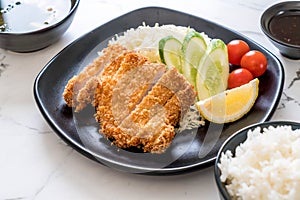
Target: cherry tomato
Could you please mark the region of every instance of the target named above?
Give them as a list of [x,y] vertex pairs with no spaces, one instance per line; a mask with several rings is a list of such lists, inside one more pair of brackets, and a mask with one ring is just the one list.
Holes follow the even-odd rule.
[[251,72],[248,70],[244,68],[239,68],[234,70],[229,74],[228,81],[228,88],[231,89],[237,87],[238,87],[245,84],[249,82],[254,78]]
[[244,68],[248,69],[253,75],[254,77],[258,77],[260,76],[266,71],[267,67],[267,60],[264,54],[259,51],[253,50],[248,52],[242,57],[241,62],[241,67]]
[[250,48],[246,42],[242,40],[231,40],[227,45],[228,55],[229,63],[233,64],[234,65],[240,65],[240,62],[243,55],[249,51],[250,51]]

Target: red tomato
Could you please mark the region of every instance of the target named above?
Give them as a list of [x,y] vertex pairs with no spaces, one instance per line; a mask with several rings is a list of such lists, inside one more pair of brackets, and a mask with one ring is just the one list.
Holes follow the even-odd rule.
[[246,42],[242,40],[231,40],[227,45],[228,55],[229,63],[233,64],[234,65],[240,65],[240,62],[243,55],[249,51],[250,51],[250,48]]
[[251,72],[248,70],[244,68],[240,68],[236,69],[229,74],[228,81],[228,88],[231,89],[237,87],[238,87],[247,83],[248,83],[254,78]]
[[250,51],[243,56],[241,60],[241,67],[244,68],[248,69],[253,75],[254,77],[258,77],[260,76],[266,71],[267,67],[267,60],[264,54],[259,51],[253,50],[251,51]]

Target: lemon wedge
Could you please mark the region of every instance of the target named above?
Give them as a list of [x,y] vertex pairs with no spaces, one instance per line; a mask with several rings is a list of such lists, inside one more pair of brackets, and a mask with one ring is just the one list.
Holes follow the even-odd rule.
[[239,87],[227,90],[216,95],[210,97],[206,99],[196,102],[196,106],[202,116],[209,121],[221,124],[225,123],[232,122],[239,119],[245,115],[253,106],[257,98],[259,89],[259,81],[257,78],[250,81],[250,82]]

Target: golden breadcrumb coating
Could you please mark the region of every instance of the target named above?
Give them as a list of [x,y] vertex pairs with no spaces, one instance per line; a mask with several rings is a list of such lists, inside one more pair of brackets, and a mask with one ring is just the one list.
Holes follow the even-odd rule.
[[87,104],[92,103],[96,110],[95,117],[96,121],[100,123],[100,128],[99,132],[109,139],[117,146],[124,149],[132,147],[141,148],[144,152],[161,153],[165,151],[170,145],[175,135],[175,127],[190,107],[194,102],[196,95],[192,86],[175,68],[167,69],[165,65],[156,63],[151,63],[147,57],[140,53],[135,51],[128,51],[123,47],[119,45],[112,45],[103,50],[102,55],[97,58],[78,75],[71,78],[65,88],[63,95],[68,106],[74,107],[76,112],[84,108]]
[[[162,76],[156,83],[148,93],[135,108],[121,123],[101,123],[101,131],[104,135],[113,140],[114,144],[121,148],[128,148],[133,146],[143,148],[144,152],[160,153],[164,151],[170,144],[175,134],[174,126],[179,122],[180,118],[183,114],[182,110],[186,111],[189,106],[193,103],[196,96],[192,87],[185,79],[182,75],[178,73],[176,69],[171,69],[162,75]],[[187,98],[188,102],[184,102]]]
[[94,98],[95,89],[98,83],[96,76],[100,74],[105,66],[126,50],[126,48],[117,44],[109,45],[107,48],[103,49],[102,54],[98,57],[91,63],[82,70],[79,74],[72,77],[68,82],[63,93],[64,100],[69,107],[74,107],[76,112],[80,111],[87,105],[93,102]]
[[112,107],[113,89],[124,74],[134,68],[142,65],[147,62],[147,58],[139,54],[132,52],[128,52],[120,56],[104,69],[103,73],[100,79],[100,83],[97,88],[95,97],[96,115],[96,120],[100,123],[103,128],[106,124],[110,124],[115,126],[117,125],[114,118],[112,111]]

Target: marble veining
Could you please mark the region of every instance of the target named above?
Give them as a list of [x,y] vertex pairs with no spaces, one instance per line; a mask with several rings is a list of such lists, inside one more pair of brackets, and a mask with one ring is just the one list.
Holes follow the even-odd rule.
[[21,128],[26,130],[27,129],[30,133],[37,134],[46,134],[53,133],[53,131],[51,130],[45,130],[34,127],[22,122],[18,121],[11,117],[6,117],[2,115],[1,114],[1,107],[0,109],[0,119],[3,121],[8,121],[14,125],[14,126],[18,126],[21,127]]
[[198,199],[219,199],[212,167],[191,173],[174,176],[159,176],[153,177],[129,174],[111,169],[94,162],[84,157],[62,141],[47,124],[38,109],[33,96],[33,85],[35,78],[48,61],[66,46],[80,36],[113,19],[132,10],[148,6],[157,6],[166,7],[209,19],[239,32],[260,44],[277,56],[284,66],[285,72],[285,78],[284,89],[278,106],[271,120],[281,120],[300,121],[299,115],[300,111],[300,60],[291,60],[283,57],[262,33],[260,29],[259,20],[263,10],[279,1],[275,0],[265,0],[259,1],[247,0],[243,1],[233,0],[187,1],[171,0],[162,1],[154,0],[145,1],[139,0],[126,1],[122,0],[109,1],[105,0],[83,0],[80,4],[72,25],[59,42],[41,51],[23,54],[0,49],[0,200],[40,200],[55,199],[90,200],[149,199],[193,200]]
[[7,69],[8,65],[5,61],[5,57],[7,57],[5,55],[0,53],[0,78],[2,74],[2,73]]
[[300,107],[300,103],[299,100],[296,99],[292,97],[287,95],[286,92],[284,92],[282,93],[281,104],[277,107],[278,111],[279,109],[283,109],[286,108],[286,103],[294,103],[295,105]]
[[298,83],[300,83],[300,69],[298,69],[295,73],[291,81],[285,85],[287,85],[287,86],[284,90],[282,94],[281,103],[279,107],[276,109],[282,109],[286,108],[286,103],[293,103],[295,106],[300,107],[300,100],[293,96],[289,94],[289,90],[294,89],[292,88],[297,88],[297,90],[299,90],[297,86],[295,85]]
[[292,87],[293,86],[295,82],[300,81],[300,70],[299,68],[296,72],[296,75],[293,79],[288,86],[288,89]]
[[34,199],[35,198],[45,189],[50,182],[53,177],[58,176],[58,172],[60,168],[64,165],[65,165],[65,164],[70,156],[73,152],[74,151],[73,149],[69,149],[69,150],[65,155],[61,161],[61,162],[57,164],[56,168],[53,169],[46,179],[45,183],[39,188],[37,190],[33,196],[32,198]]

